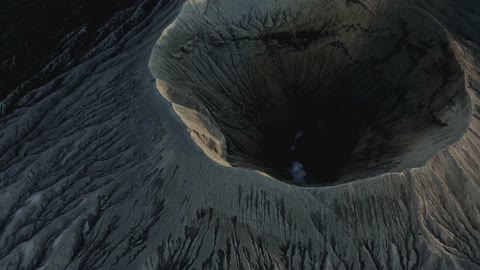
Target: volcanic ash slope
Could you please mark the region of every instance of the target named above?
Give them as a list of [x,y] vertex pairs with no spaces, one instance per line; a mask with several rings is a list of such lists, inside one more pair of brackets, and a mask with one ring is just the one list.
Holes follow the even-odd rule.
[[[296,1],[210,0],[182,2],[140,0],[102,27],[102,33],[85,53],[72,59],[70,46],[47,66],[58,68],[58,76],[48,82],[25,82],[31,91],[24,93],[21,86],[0,104],[0,269],[86,270],[101,269],[416,269],[480,269],[480,115],[479,111],[480,67],[480,2],[467,0],[357,1]],[[296,151],[306,175],[302,182],[284,175],[291,162],[288,150]],[[64,39],[71,41],[82,40],[79,28]],[[155,81],[147,65],[149,61],[160,92],[171,102],[165,101],[155,87]]]
[[[230,267],[320,269],[448,269],[457,268],[476,269],[480,267],[480,216],[478,210],[480,199],[480,144],[478,85],[479,80],[477,32],[459,33],[462,22],[447,21],[448,15],[439,15],[450,3],[438,4],[358,1],[188,1],[176,19],[163,33],[154,48],[150,63],[160,93],[171,102],[176,113],[186,126],[192,139],[212,161],[201,160],[211,165],[201,168],[209,177],[194,180],[204,191],[221,186],[223,191],[210,193],[202,202],[208,205],[209,220],[194,226],[198,239],[215,239],[210,257],[203,264]],[[308,187],[291,186],[281,161],[272,162],[272,158],[283,154],[279,149],[287,145],[281,136],[292,138],[296,127],[308,128],[311,122],[322,123],[332,135],[325,144],[313,143],[314,154],[304,155]],[[185,260],[199,267],[201,259],[186,256]],[[210,242],[205,240],[197,247],[200,255]],[[210,226],[217,228],[212,236],[208,236]],[[214,220],[216,211],[224,218]],[[327,143],[335,146],[323,152]],[[355,129],[343,128],[359,123]],[[479,6],[468,2],[477,11]],[[219,262],[210,259],[219,255]]]

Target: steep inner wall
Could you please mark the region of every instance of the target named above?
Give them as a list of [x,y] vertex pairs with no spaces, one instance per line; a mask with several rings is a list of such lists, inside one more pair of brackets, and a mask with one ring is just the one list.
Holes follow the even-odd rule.
[[465,90],[464,75],[451,50],[447,35],[435,21],[420,11],[396,6],[392,3],[370,7],[348,3],[326,1],[321,3],[306,0],[296,3],[272,1],[259,4],[249,0],[241,4],[230,1],[218,2],[218,10],[208,6],[201,1],[188,2],[175,22],[163,33],[153,51],[150,66],[162,95],[172,102],[177,113],[190,129],[192,137],[205,153],[222,164],[259,170],[281,180],[303,185],[320,185],[344,182],[391,172],[397,172],[421,166],[438,152],[461,137],[468,123],[468,96]]

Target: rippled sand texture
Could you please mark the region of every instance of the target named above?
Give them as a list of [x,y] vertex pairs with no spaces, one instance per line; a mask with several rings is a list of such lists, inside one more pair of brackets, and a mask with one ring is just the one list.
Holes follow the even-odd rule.
[[[480,20],[480,4],[475,1],[434,0],[375,3],[371,1],[335,1],[322,8],[312,7],[305,12],[320,23],[326,18],[336,18],[328,28],[332,35],[306,45],[333,43],[346,48],[342,51],[333,45],[323,51],[312,50],[312,58],[325,55],[328,69],[333,75],[356,74],[355,85],[348,79],[339,81],[362,89],[369,82],[371,57],[380,59],[392,51],[396,51],[399,57],[374,64],[380,73],[379,80],[402,89],[416,88],[410,95],[393,95],[412,105],[431,102],[429,109],[406,118],[399,112],[376,106],[385,117],[394,120],[387,146],[401,146],[403,150],[377,159],[389,166],[371,167],[356,161],[348,164],[356,174],[342,174],[341,184],[319,187],[297,187],[253,170],[256,156],[239,148],[248,143],[256,152],[255,132],[245,138],[227,129],[228,125],[248,124],[250,120],[218,86],[223,86],[233,94],[243,96],[242,83],[265,82],[264,88],[283,102],[282,84],[275,85],[279,74],[289,74],[290,66],[268,76],[256,70],[262,66],[270,72],[272,56],[257,53],[262,43],[284,53],[280,60],[303,58],[303,53],[288,51],[291,46],[255,40],[250,33],[270,25],[261,19],[264,11],[289,9],[293,4],[281,1],[212,1],[189,1],[182,10],[180,2],[161,1],[155,4],[140,5],[121,23],[110,29],[111,33],[85,55],[84,61],[47,84],[39,85],[17,103],[1,102],[0,136],[0,269],[362,269],[480,269]],[[215,24],[222,30],[231,20],[249,22],[231,29],[235,35],[211,36],[207,24]],[[312,64],[311,71],[328,80],[325,68]],[[253,71],[256,80],[231,77],[237,72],[241,75]],[[342,22],[355,23],[352,30],[341,29]],[[303,8],[310,1],[298,1],[293,10]],[[213,69],[215,63],[240,65]],[[254,116],[256,103],[244,109]],[[148,67],[149,60],[155,77],[161,81],[156,83]],[[416,138],[415,144],[405,144],[406,138]],[[246,47],[233,45],[238,37]],[[162,31],[180,13],[159,40]],[[206,62],[206,54],[219,61]],[[401,50],[393,50],[398,44],[406,45]],[[357,62],[352,65],[345,51]],[[258,169],[270,174],[263,164]],[[313,75],[307,85],[316,84]],[[385,104],[399,104],[396,98]],[[178,105],[172,106],[161,94]],[[226,114],[229,123],[220,122]],[[282,83],[294,79],[284,76]],[[259,20],[248,21],[250,14]]]

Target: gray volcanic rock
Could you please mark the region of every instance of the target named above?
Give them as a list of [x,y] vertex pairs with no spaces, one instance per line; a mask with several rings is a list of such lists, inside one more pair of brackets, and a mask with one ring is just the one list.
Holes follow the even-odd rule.
[[[0,103],[0,269],[84,269],[480,269],[480,18],[480,3],[471,0],[345,1],[270,1],[190,0],[182,7],[180,2],[144,0],[123,24],[113,29],[81,57],[86,60],[68,68],[51,82],[39,84],[13,104],[8,98]],[[297,130],[285,137],[287,147],[300,148],[308,130],[333,142],[326,150],[343,149],[347,155],[335,156],[336,178],[329,186],[303,187],[284,182],[276,165],[265,164],[263,139],[282,132],[260,129],[266,119],[276,124],[287,125],[284,116],[303,121],[301,128],[313,123],[345,131],[326,135],[314,129]],[[175,104],[167,103],[155,88],[155,81],[147,65],[149,61],[161,93]],[[345,137],[348,124],[368,118]],[[307,106],[292,106],[296,97],[313,102]],[[279,111],[264,111],[266,102]],[[309,185],[311,171],[304,160]],[[347,113],[355,104],[358,114]],[[369,144],[369,137],[383,145]],[[350,147],[338,146],[343,139]],[[353,159],[338,163],[351,154]],[[368,152],[376,157],[362,158]],[[300,108],[301,115],[290,114]]]

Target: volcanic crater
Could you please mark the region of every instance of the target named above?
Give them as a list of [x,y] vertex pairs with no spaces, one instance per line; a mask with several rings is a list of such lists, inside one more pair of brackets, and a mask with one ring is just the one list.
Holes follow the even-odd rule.
[[[468,125],[470,100],[465,88],[464,74],[453,53],[448,35],[433,19],[420,11],[389,4],[370,8],[353,5],[346,8],[327,2],[317,8],[308,8],[308,1],[301,1],[296,7],[258,9],[247,18],[235,15],[233,7],[225,6],[221,14],[198,3],[197,8],[184,10],[185,15],[180,18],[163,33],[153,51],[150,65],[161,94],[172,102],[175,110],[190,131],[192,137],[208,156],[224,165],[257,170],[283,181],[299,185],[333,185],[388,173],[401,172],[422,166],[438,152],[460,139]],[[202,17],[202,13],[212,13]]]

